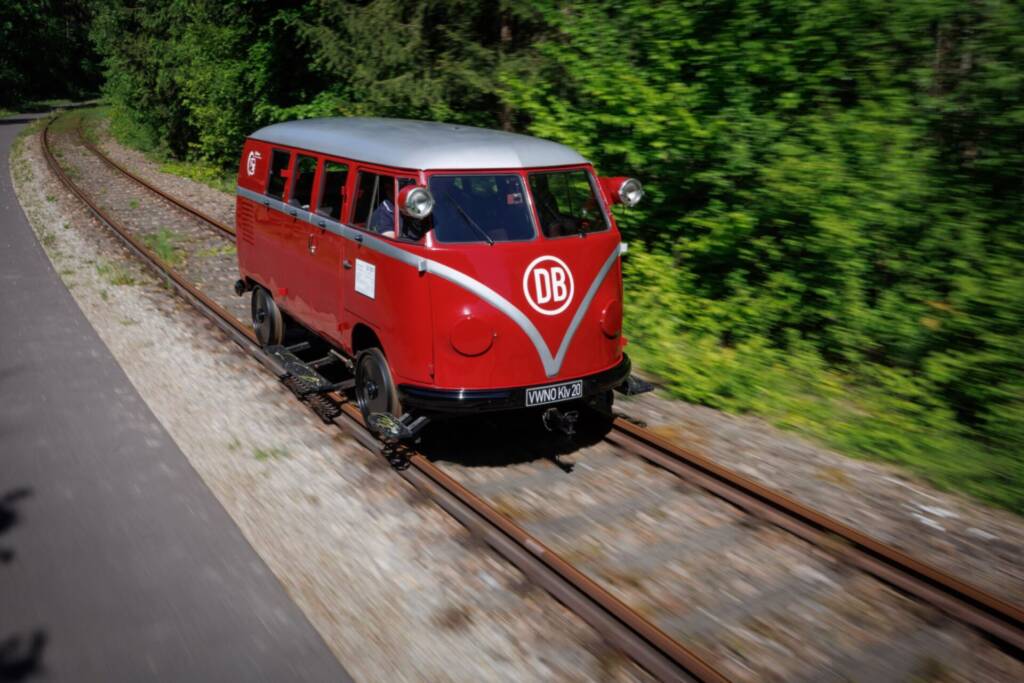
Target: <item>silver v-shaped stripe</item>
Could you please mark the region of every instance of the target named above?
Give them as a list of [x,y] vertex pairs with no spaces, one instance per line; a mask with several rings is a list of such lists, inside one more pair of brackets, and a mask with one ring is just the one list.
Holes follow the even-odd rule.
[[627,246],[623,243],[615,245],[593,281],[576,311],[560,343],[557,352],[553,355],[536,326],[521,310],[493,289],[464,273],[434,260],[422,258],[374,235],[321,216],[295,208],[280,201],[238,186],[238,195],[290,215],[295,210],[295,218],[315,225],[351,241],[356,241],[357,234],[363,246],[416,268],[421,272],[431,273],[469,291],[507,316],[524,332],[534,345],[547,377],[553,377],[559,373],[571,342],[605,278],[621,253],[625,252]]

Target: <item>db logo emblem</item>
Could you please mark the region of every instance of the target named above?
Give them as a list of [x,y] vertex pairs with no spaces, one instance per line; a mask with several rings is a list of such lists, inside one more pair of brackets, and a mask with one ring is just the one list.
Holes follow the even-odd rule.
[[256,170],[257,161],[261,159],[262,157],[260,152],[254,150],[250,152],[247,158],[246,168],[248,176],[252,176],[255,174]]
[[545,315],[557,315],[564,311],[572,301],[574,293],[574,283],[572,273],[563,261],[553,256],[541,256],[531,262],[524,273],[523,288],[526,299],[534,310]]

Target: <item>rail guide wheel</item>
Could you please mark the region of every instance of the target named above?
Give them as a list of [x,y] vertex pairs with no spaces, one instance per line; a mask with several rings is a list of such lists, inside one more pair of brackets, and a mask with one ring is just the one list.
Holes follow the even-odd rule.
[[251,301],[251,306],[253,329],[258,342],[262,346],[279,345],[283,342],[285,329],[284,318],[280,309],[267,290],[258,286],[253,289]]
[[356,359],[355,374],[355,393],[358,406],[367,424],[372,426],[371,414],[388,414],[395,417],[402,415],[397,393],[387,361],[382,351],[377,348],[370,348],[359,353]]

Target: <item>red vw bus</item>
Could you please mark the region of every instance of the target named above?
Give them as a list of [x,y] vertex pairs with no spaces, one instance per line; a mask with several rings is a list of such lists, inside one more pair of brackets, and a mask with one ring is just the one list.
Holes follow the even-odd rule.
[[327,118],[280,123],[257,130],[245,143],[239,169],[236,212],[239,292],[252,291],[253,326],[261,344],[313,377],[311,393],[331,385],[316,379],[318,364],[300,361],[282,342],[290,320],[317,334],[352,371],[356,399],[368,422],[378,431],[407,437],[436,415],[542,407],[546,425],[572,431],[571,403],[607,397],[630,379],[630,361],[623,352],[621,255],[625,250],[609,208],[612,203],[634,204],[643,196],[639,182],[626,178],[597,178],[590,163],[569,147],[532,137],[444,123],[372,118]]

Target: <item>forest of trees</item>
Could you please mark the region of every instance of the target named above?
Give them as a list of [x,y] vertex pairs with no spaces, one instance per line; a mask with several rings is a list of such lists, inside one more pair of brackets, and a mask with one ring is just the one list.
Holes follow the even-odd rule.
[[270,122],[311,116],[367,114],[452,121],[524,132],[572,144],[606,173],[635,175],[646,184],[647,201],[618,218],[632,251],[627,259],[627,332],[635,359],[681,398],[738,412],[755,412],[778,424],[806,431],[846,451],[904,463],[945,484],[1024,511],[1024,28],[1024,6],[1016,0],[747,0],[427,1],[94,0],[88,32],[102,64],[113,129],[125,141],[171,157],[230,167],[247,132]]
[[0,5],[0,108],[23,108],[41,100],[57,98],[79,98],[96,95],[100,82],[100,64],[88,36],[93,3],[89,0],[4,0]]

